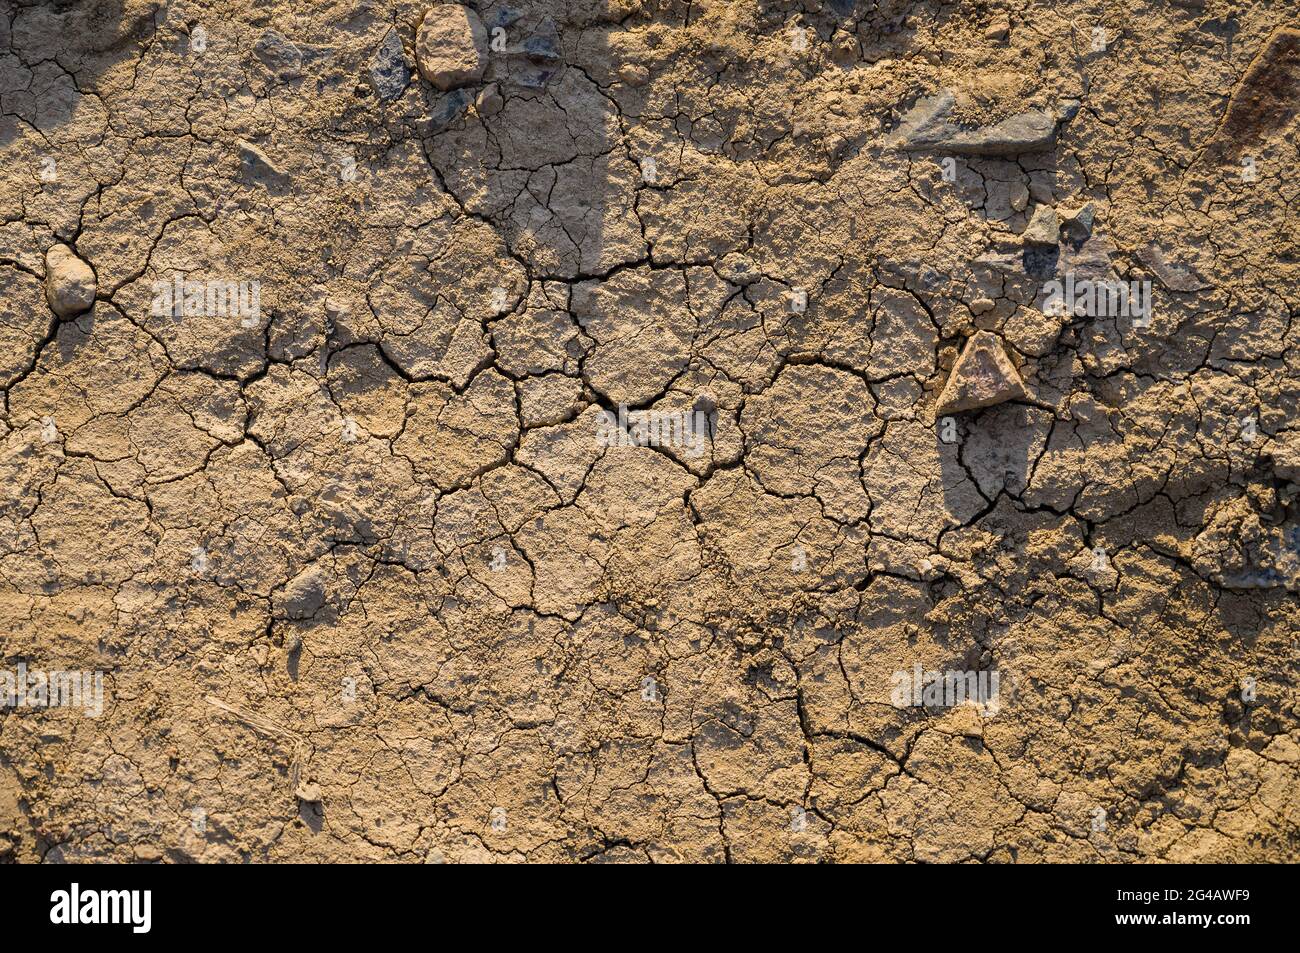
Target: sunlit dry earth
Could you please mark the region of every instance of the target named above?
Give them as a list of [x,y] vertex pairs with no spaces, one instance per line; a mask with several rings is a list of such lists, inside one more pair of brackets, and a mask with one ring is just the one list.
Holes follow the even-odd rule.
[[0,859],[13,861],[1112,862],[1296,860],[1300,809],[1297,591],[1300,587],[1300,285],[1297,165],[1300,40],[1293,4],[1037,2],[1016,6],[856,0],[514,0],[502,2],[3,0],[0,30]]

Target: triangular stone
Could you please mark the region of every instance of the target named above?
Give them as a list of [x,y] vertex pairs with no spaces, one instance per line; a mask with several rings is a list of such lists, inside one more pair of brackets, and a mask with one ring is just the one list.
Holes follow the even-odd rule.
[[968,340],[951,373],[939,397],[937,413],[942,415],[983,408],[1013,399],[1025,397],[1026,391],[1022,380],[1006,353],[1000,339],[990,331],[979,331]]

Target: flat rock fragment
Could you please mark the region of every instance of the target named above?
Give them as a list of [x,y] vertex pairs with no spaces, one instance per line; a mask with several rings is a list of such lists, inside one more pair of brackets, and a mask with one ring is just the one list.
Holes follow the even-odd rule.
[[1046,246],[1055,246],[1058,242],[1060,231],[1060,223],[1056,210],[1049,206],[1043,205],[1036,208],[1022,237],[1027,244]]
[[487,32],[477,13],[467,7],[456,4],[442,4],[431,7],[424,15],[419,25],[416,41],[416,54],[418,67],[422,76],[440,90],[445,91],[475,83],[483,76],[487,62]]
[[1008,357],[1000,339],[993,332],[981,331],[970,338],[955,365],[940,395],[936,412],[941,415],[979,409],[1026,396],[1026,390],[1018,372]]
[[275,164],[265,152],[255,145],[245,140],[239,140],[236,145],[241,165],[240,176],[248,184],[258,184],[273,192],[283,191],[290,183],[290,176]]
[[1060,231],[1067,239],[1076,244],[1081,244],[1091,237],[1096,217],[1096,209],[1092,203],[1087,203],[1075,211],[1063,213],[1060,217]]
[[372,83],[380,100],[385,102],[399,99],[409,84],[411,77],[410,66],[406,58],[401,39],[396,30],[390,29],[385,35],[383,40],[371,61],[370,74]]
[[888,144],[909,151],[945,150],[953,153],[986,156],[1011,156],[1050,149],[1055,141],[1057,119],[1042,110],[1029,110],[995,123],[969,128],[964,127],[950,118],[957,101],[952,92],[945,90],[933,96],[921,98],[904,117],[899,127],[889,139]]
[[283,82],[300,77],[302,73],[303,54],[289,39],[275,31],[267,31],[255,44],[254,53],[257,58],[277,80]]
[[1166,289],[1176,292],[1192,292],[1204,290],[1213,286],[1203,280],[1193,267],[1169,260],[1168,252],[1157,244],[1150,244],[1139,251],[1139,258],[1151,271]]

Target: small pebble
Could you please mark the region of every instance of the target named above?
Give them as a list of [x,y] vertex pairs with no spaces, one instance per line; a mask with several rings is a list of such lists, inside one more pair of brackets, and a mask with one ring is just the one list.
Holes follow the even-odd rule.
[[56,315],[65,318],[76,315],[88,310],[93,305],[97,290],[96,277],[89,265],[78,257],[72,249],[62,244],[57,244],[48,251],[46,257],[46,279],[45,290],[48,303]]
[[626,64],[619,69],[618,74],[620,79],[629,86],[638,87],[644,86],[649,80],[649,70],[644,66],[637,64]]

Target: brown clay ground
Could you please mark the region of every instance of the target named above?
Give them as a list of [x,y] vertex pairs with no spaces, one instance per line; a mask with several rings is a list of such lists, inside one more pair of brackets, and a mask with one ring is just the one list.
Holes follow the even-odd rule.
[[[1300,857],[1300,718],[1297,711],[1300,436],[1300,247],[1295,2],[1039,0],[1019,5],[852,0],[515,0],[478,4],[468,73],[455,73],[454,31],[426,44],[426,76],[415,70],[423,1],[0,0],[0,667],[104,672],[103,709],[0,707],[0,859],[19,861],[1284,861]],[[1065,313],[1046,300],[1045,284],[1064,275],[1152,283],[1153,319]],[[704,415],[702,446],[627,447],[597,440],[600,415],[620,407]],[[915,668],[999,673],[996,706],[892,704],[893,675]],[[259,282],[257,314],[159,312],[154,298],[179,275],[196,282]],[[988,407],[938,406],[964,342],[982,330]],[[908,144],[935,103],[939,145]]]

